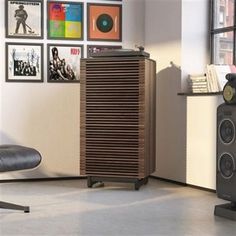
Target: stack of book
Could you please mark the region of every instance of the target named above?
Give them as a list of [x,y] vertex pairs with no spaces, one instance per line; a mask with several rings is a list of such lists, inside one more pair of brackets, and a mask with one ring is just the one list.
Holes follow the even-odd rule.
[[206,93],[208,92],[208,88],[207,77],[204,75],[190,75],[189,78],[189,86],[192,93]]

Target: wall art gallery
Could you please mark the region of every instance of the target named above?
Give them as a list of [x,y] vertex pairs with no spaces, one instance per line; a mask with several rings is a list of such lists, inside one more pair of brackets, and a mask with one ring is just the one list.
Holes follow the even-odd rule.
[[[106,50],[122,49],[122,0],[113,0],[93,1],[55,1],[33,0],[5,0],[5,7],[6,13],[5,20],[5,24],[6,46],[5,50],[6,58],[6,82],[39,82],[80,83],[80,59],[85,56],[90,57],[94,53]],[[43,71],[47,72],[47,79],[44,79]],[[47,53],[43,53],[44,47]],[[96,41],[96,45],[92,43]]]

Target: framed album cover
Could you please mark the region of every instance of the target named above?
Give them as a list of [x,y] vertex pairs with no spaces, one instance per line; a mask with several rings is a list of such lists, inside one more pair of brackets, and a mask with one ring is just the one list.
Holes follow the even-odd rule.
[[80,81],[80,60],[83,56],[83,45],[75,45],[55,44],[48,44],[48,82],[54,82],[75,83],[79,83]]
[[116,49],[122,49],[122,46],[112,45],[88,45],[87,48],[87,58],[91,57],[91,53],[101,52],[102,51]]
[[122,41],[122,5],[118,4],[106,4],[88,3],[87,6],[87,26],[88,40],[95,41]]
[[6,0],[6,36],[8,38],[26,38],[39,39],[43,38],[43,0],[20,0],[14,1],[10,0]]
[[67,2],[55,1],[52,1],[48,2],[48,39],[53,39],[74,40],[83,40],[83,3],[79,2]]
[[23,43],[6,43],[6,81],[9,82],[43,82],[43,66],[42,61],[43,55],[43,44]]

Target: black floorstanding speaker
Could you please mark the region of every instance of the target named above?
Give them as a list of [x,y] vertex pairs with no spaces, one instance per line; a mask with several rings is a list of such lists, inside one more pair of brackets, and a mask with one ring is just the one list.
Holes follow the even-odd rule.
[[221,104],[217,110],[217,148],[216,171],[216,188],[217,196],[222,199],[226,200],[231,202],[224,204],[215,206],[214,215],[221,216],[232,220],[236,220],[236,142],[235,138],[236,132],[235,128],[236,126],[236,105]]

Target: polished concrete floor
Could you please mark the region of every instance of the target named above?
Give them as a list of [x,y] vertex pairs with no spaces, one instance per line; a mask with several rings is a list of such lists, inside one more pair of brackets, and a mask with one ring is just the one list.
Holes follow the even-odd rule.
[[0,199],[3,201],[8,201],[20,204],[29,204],[31,208],[31,213],[25,213],[18,211],[0,209],[0,236],[11,235],[27,236],[40,235],[66,235],[111,236],[115,235],[119,236],[174,235],[174,236],[191,235],[201,236],[208,235],[227,236],[236,235],[236,222],[222,218],[213,216],[214,204],[224,203],[213,193],[181,186],[156,180],[157,179],[150,179],[148,184],[136,192],[130,184],[105,183],[105,187],[89,189],[86,186],[86,180],[73,180],[38,182],[26,182],[4,183],[0,183]]

